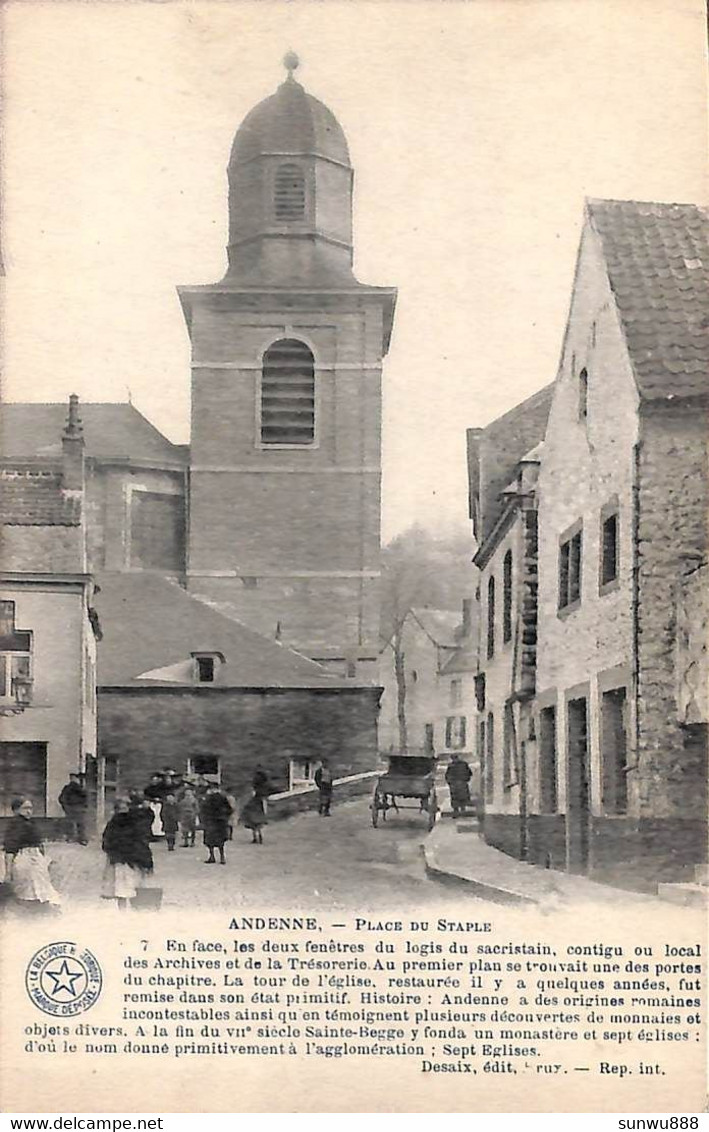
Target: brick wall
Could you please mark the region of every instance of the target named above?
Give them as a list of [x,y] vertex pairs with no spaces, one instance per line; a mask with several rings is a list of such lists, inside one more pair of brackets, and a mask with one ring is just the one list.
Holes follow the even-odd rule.
[[642,816],[700,818],[706,815],[706,750],[680,726],[677,679],[677,601],[683,578],[706,556],[709,504],[707,478],[707,414],[695,406],[653,406],[643,406],[639,455],[638,582],[639,741],[638,758],[641,770],[641,812]]
[[222,780],[237,792],[249,785],[257,761],[269,771],[274,790],[287,790],[289,758],[319,759],[328,756],[336,778],[375,769],[377,757],[376,727],[379,689],[355,688],[330,692],[306,690],[252,690],[230,689],[99,691],[99,752],[120,759],[120,787],[144,786],[152,772],[167,765],[184,772],[189,756],[212,755],[222,759]]

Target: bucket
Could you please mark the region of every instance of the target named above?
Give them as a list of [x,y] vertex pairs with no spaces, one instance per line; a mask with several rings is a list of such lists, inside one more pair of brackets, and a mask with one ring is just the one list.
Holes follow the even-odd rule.
[[162,888],[141,887],[137,891],[135,897],[131,900],[131,904],[134,909],[139,910],[151,911],[160,909],[162,901],[163,892]]

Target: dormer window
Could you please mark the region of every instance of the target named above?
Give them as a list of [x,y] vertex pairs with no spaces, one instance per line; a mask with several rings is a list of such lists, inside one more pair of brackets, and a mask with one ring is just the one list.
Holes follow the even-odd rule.
[[275,173],[274,192],[274,205],[275,217],[277,221],[284,222],[303,220],[305,216],[305,180],[303,171],[301,167],[292,163],[279,165]]
[[195,677],[197,682],[201,684],[209,684],[215,682],[219,665],[225,662],[223,654],[216,652],[206,652],[192,653],[192,655],[195,665]]

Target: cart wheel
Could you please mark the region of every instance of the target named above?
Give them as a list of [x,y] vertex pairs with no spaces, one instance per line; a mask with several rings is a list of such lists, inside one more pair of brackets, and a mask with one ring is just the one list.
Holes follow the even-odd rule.
[[432,790],[430,795],[429,795],[427,808],[428,810],[428,830],[432,831],[434,827],[438,810],[437,796],[435,790]]

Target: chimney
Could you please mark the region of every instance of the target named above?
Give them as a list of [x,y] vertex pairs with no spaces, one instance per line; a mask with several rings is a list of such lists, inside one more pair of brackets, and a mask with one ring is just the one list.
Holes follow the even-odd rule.
[[72,394],[69,399],[69,406],[67,422],[62,437],[62,485],[64,490],[73,491],[82,491],[84,487],[84,441],[82,425],[79,415],[79,399],[76,394]]
[[466,597],[462,602],[462,637],[467,638],[470,636],[472,627],[472,599]]

